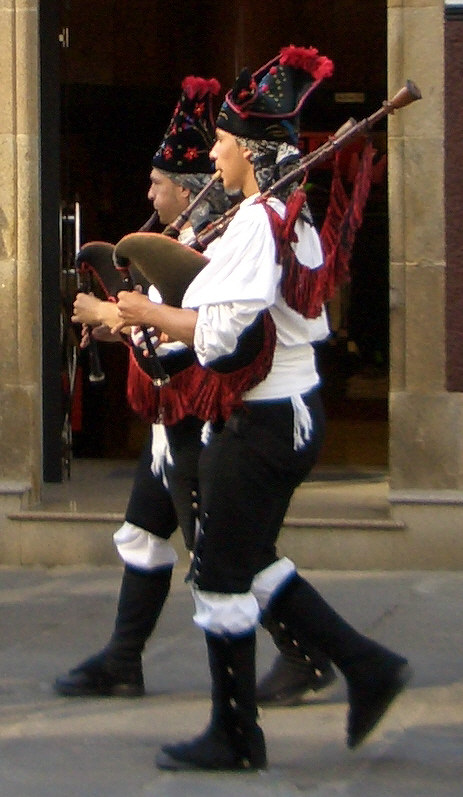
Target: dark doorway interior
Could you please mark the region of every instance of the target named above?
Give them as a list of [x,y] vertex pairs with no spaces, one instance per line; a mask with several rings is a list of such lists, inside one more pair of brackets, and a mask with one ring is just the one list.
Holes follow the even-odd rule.
[[[372,0],[364,14],[355,0],[320,3],[315,0],[282,3],[236,0],[226,5],[209,2],[142,2],[135,7],[120,0],[58,0],[62,38],[60,50],[60,200],[65,212],[79,202],[81,221],[80,243],[96,239],[114,242],[142,225],[151,212],[146,196],[151,157],[169,121],[182,78],[187,74],[217,75],[224,88],[232,83],[238,66],[247,64],[255,69],[275,55],[284,43],[313,44],[336,61],[335,76],[314,96],[301,121],[305,135],[333,132],[350,116],[364,118],[379,107],[386,95],[386,0]],[[330,308],[334,331],[332,339],[318,348],[329,425],[322,464],[387,467],[388,321],[388,250],[385,125],[376,131],[376,178],[354,250],[351,285]],[[89,384],[87,355],[79,353],[77,376],[74,386],[70,413],[72,457],[137,457],[147,427],[129,410],[125,398],[126,351],[119,346],[102,345],[99,350],[107,380],[101,385]],[[311,174],[313,209],[318,224],[322,223],[330,179],[329,168]],[[75,289],[69,255],[64,255],[64,303],[68,313]],[[264,19],[269,36],[256,35]],[[45,415],[56,412],[45,399]],[[312,41],[306,41],[306,30],[311,31]]]

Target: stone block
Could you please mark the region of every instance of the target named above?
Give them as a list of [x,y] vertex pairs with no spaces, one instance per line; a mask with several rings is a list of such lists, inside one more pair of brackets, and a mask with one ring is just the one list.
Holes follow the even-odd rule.
[[7,8],[3,2],[0,8],[0,73],[1,77],[0,86],[0,136],[7,135],[12,135],[15,128],[15,113],[14,98],[15,94],[14,90],[16,65],[13,57],[15,45],[14,40],[14,15],[11,3]]
[[405,321],[406,335],[405,341],[406,353],[406,386],[408,390],[415,391],[420,390],[427,394],[445,389],[445,273],[443,268],[425,264],[409,264],[406,269],[406,317]]
[[404,389],[406,376],[406,348],[405,344],[406,338],[405,277],[405,269],[403,263],[390,262],[390,317],[389,342],[390,372],[389,370],[390,389],[395,390]]
[[17,370],[18,350],[19,346],[17,336],[17,300],[16,263],[12,260],[0,260],[0,338],[2,342],[2,353],[0,359],[0,390],[3,391],[7,386],[16,384],[18,374]]
[[0,260],[5,260],[15,256],[16,233],[15,226],[17,207],[16,178],[16,159],[15,150],[16,142],[14,136],[9,134],[0,134]]
[[17,3],[15,18],[15,51],[16,73],[16,130],[19,135],[30,134],[38,135],[39,115],[39,58],[38,39],[39,35],[38,26],[38,3]]
[[426,490],[463,490],[463,439],[459,431],[463,426],[463,394],[437,393],[425,395],[419,392],[390,392],[390,478],[391,490],[417,489]]
[[2,389],[0,407],[0,479],[11,479],[31,481],[34,493],[38,493],[38,486],[40,482],[40,439],[41,435],[40,410],[41,403],[38,389],[24,388],[12,386],[6,389]]
[[404,141],[403,184],[405,216],[405,259],[409,262],[424,262],[442,265],[445,259],[444,215],[443,139],[432,139],[420,140],[415,139]]
[[404,141],[400,138],[388,138],[388,181],[389,215],[389,230],[390,248],[389,252],[391,261],[405,262],[405,221],[406,217],[405,200],[403,181],[404,155]]

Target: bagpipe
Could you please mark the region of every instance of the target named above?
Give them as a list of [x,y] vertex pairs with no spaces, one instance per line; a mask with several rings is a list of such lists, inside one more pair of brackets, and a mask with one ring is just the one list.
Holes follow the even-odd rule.
[[[136,249],[144,252],[145,242],[151,240],[152,234],[161,237],[166,246],[166,251],[162,253],[167,270],[162,293],[163,302],[175,306],[180,306],[184,292],[189,283],[207,261],[198,254],[192,269],[188,255],[186,261],[178,256],[183,247],[175,241],[181,230],[190,217],[192,213],[220,178],[220,172],[216,171],[208,182],[181,213],[159,235],[151,231],[158,225],[158,216],[156,210],[135,235],[138,235]],[[82,289],[89,293],[90,279],[94,280],[107,299],[115,299],[119,291],[131,291],[138,284],[145,293],[151,283],[136,265],[137,258],[131,249],[129,257],[124,256],[123,246],[115,257],[115,245],[101,241],[93,241],[82,246],[76,257],[76,269],[81,279]],[[150,377],[156,387],[161,387],[169,382],[170,378],[157,355],[148,329],[141,327],[147,356],[137,351],[135,355],[139,365]],[[95,342],[90,335],[90,362],[98,363],[98,353]],[[91,381],[96,381],[92,369],[90,375]],[[131,339],[126,341],[131,345]]]
[[[140,285],[145,292],[150,286],[146,279],[133,265],[129,267],[128,263],[115,265],[113,257],[115,248],[113,244],[102,241],[92,241],[82,246],[76,257],[76,270],[79,276],[79,283],[78,287],[86,293],[90,292],[92,280],[96,284],[107,300],[116,300],[117,294],[124,290],[129,291],[134,289],[135,285]],[[143,368],[150,376],[156,386],[161,386],[167,383],[170,377],[165,371],[156,353],[150,334],[146,328],[141,328],[147,351],[147,356],[138,356],[138,361]],[[97,381],[94,375],[101,371],[96,343],[90,333],[90,372],[89,377],[90,381]],[[155,212],[140,229],[139,234],[153,234],[145,232],[157,225],[157,213]],[[129,336],[123,336],[124,341],[130,346],[135,347]]]
[[[187,246],[175,240],[199,202],[204,199],[221,175],[217,172],[176,220],[161,232],[154,232],[155,214],[137,231],[124,236],[116,245],[103,242],[92,242],[82,246],[77,259],[79,268],[91,270],[107,296],[116,297],[119,290],[131,290],[136,284],[156,286],[165,304],[180,308],[186,288],[208,262],[207,256],[203,253],[209,244],[224,233],[240,207],[239,201],[233,205],[220,217],[198,232],[192,245]],[[314,318],[321,312],[322,304],[332,298],[333,289],[341,282],[341,269],[335,262],[340,259],[345,267],[349,252],[346,241],[352,245],[352,238],[361,222],[361,204],[365,202],[369,187],[369,180],[363,174],[361,190],[355,197],[354,207],[346,208],[330,219],[332,228],[338,225],[337,242],[330,241],[324,248],[325,260],[333,264],[330,268],[304,269],[304,278],[307,284],[301,287],[300,271],[294,269],[294,257],[287,246],[285,251],[280,252],[283,264],[283,281],[287,283],[286,298],[290,306],[307,317]],[[300,158],[296,166],[265,191],[257,201],[264,202],[298,181],[306,182],[309,171],[331,158],[356,139],[363,136],[383,118],[421,98],[421,92],[411,80],[390,100],[386,100],[376,112],[360,121],[351,118],[314,151]],[[137,361],[145,372],[149,366],[149,374],[156,386],[161,387],[170,381],[156,353],[147,330],[143,330],[149,358],[138,356]],[[306,198],[306,189],[301,187],[288,197],[287,210],[293,217],[283,219],[281,229],[276,229],[276,238],[291,240],[290,222],[294,223]],[[281,222],[267,210],[274,228]],[[285,269],[285,260],[291,264]]]
[[[105,374],[102,369],[100,359],[98,347],[97,343],[93,337],[91,329],[89,328],[88,350],[89,356],[89,373],[88,377],[91,384],[99,384],[105,382]],[[90,293],[91,289],[90,275],[88,271],[79,269],[77,262],[78,254],[76,260],[75,267],[77,279],[77,292]]]
[[[139,231],[125,236],[113,247],[114,266],[134,268],[158,289],[165,303],[180,307],[186,288],[208,261],[203,253],[209,244],[224,233],[240,207],[239,202],[229,208],[222,216],[208,225],[197,234],[195,242],[189,246],[181,245],[173,238],[161,233]],[[385,117],[421,98],[421,92],[414,82],[409,80],[391,100],[386,100],[376,112],[360,121],[351,118],[320,146],[312,152],[300,158],[297,165],[262,194],[258,201],[265,202],[269,197],[276,196],[284,189],[299,180],[306,181],[308,172],[333,156],[356,139],[367,134],[369,130]],[[202,197],[211,187],[217,178],[215,174],[213,180],[204,187]],[[191,211],[187,208],[182,215],[182,226],[187,220]],[[299,202],[305,200],[306,194],[303,188],[299,192]],[[171,230],[180,229],[175,221]],[[365,179],[365,186],[368,190],[369,184]],[[320,296],[325,301],[330,297]]]

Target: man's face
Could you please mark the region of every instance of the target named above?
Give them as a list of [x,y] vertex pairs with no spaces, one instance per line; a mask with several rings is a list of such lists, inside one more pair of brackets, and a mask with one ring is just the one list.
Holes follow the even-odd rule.
[[251,168],[249,161],[245,154],[245,150],[238,142],[234,135],[219,128],[216,131],[216,141],[210,153],[210,158],[215,161],[215,167],[221,171],[224,188],[228,191],[238,191],[243,189],[248,174]]
[[189,204],[190,193],[189,189],[184,188],[172,181],[166,172],[153,168],[150,174],[150,187],[148,193],[148,199],[153,202],[154,209],[158,212],[160,223],[166,225],[172,223],[177,217]]

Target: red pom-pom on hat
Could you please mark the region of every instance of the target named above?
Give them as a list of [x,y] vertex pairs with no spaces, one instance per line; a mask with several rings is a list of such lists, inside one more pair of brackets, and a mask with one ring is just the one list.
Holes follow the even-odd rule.
[[200,98],[204,97],[208,93],[214,95],[218,95],[220,88],[220,82],[215,78],[207,79],[191,75],[184,78],[182,85],[182,89],[190,100],[197,96]]
[[306,48],[290,45],[281,49],[279,61],[281,65],[290,66],[294,68],[300,69],[312,75],[316,81],[333,76],[334,64],[327,56],[320,56],[318,50],[313,47]]

